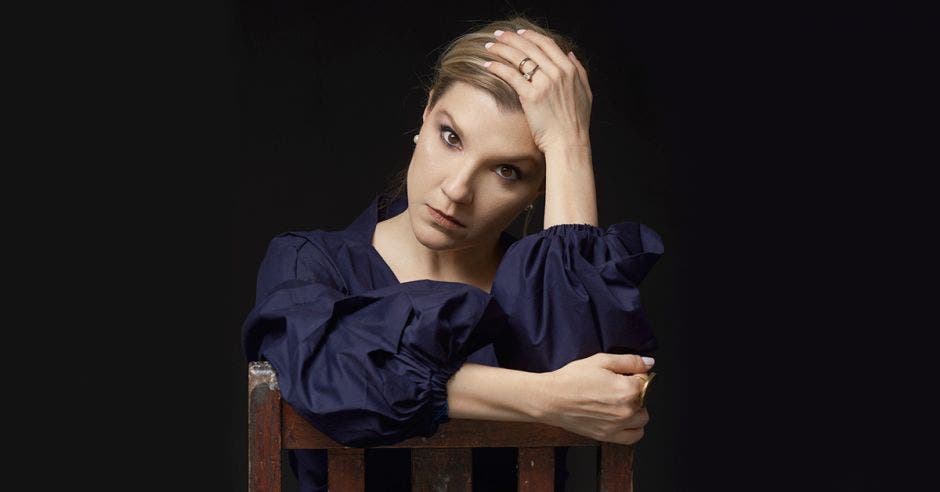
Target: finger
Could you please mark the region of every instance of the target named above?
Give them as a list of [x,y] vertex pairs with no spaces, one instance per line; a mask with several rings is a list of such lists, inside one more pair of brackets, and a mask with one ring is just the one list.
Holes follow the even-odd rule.
[[552,78],[556,78],[560,73],[559,69],[549,56],[546,55],[536,44],[513,31],[508,31],[504,32],[497,30],[494,35],[498,41],[518,50],[525,55],[513,61],[518,65],[520,61],[527,56],[537,63],[540,69]]
[[634,374],[627,374],[621,375],[620,384],[614,387],[613,391],[615,391],[619,398],[618,400],[624,407],[629,407],[631,411],[631,415],[635,415],[644,409],[646,405],[641,405],[643,397],[643,387],[645,383],[644,377],[647,376],[643,373],[636,373]]
[[598,355],[602,358],[601,366],[619,374],[625,374],[644,373],[653,366],[655,360],[650,357],[643,357],[633,354],[615,354],[603,353]]
[[533,88],[531,83],[525,80],[523,76],[518,70],[498,61],[488,61],[483,64],[486,69],[495,74],[504,80],[521,96],[527,96]]
[[628,445],[631,445],[639,441],[645,434],[644,428],[640,427],[641,428],[629,429],[624,429],[616,432],[608,436],[607,441]]
[[588,96],[591,101],[593,100],[592,92],[589,84],[587,75],[586,70],[581,62],[576,57],[573,52],[569,52],[568,56],[575,65],[576,66],[582,83],[587,92]]
[[[504,59],[510,64],[515,66],[518,72],[519,63],[528,56],[518,49],[503,43],[497,42],[489,42],[484,45],[488,51],[497,55]],[[531,62],[527,62],[523,67],[524,70],[530,71],[534,68]],[[533,59],[534,63],[540,63],[534,57]],[[539,64],[539,69],[542,69],[541,64]]]
[[629,428],[630,429],[642,428],[648,424],[650,420],[650,414],[646,408],[640,408],[628,419],[623,423],[622,428],[625,429]]
[[520,38],[529,41],[535,45],[550,58],[556,67],[563,68],[571,64],[570,60],[553,39],[536,31],[521,29],[515,32]]

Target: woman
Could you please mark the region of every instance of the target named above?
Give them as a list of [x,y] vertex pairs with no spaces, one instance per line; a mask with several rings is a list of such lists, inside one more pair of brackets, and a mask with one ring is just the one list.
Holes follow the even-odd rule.
[[[542,422],[602,441],[632,444],[639,440],[650,417],[641,400],[652,352],[658,346],[640,302],[637,286],[663,252],[661,238],[647,226],[629,221],[599,228],[588,130],[592,97],[585,68],[569,50],[572,42],[521,17],[488,24],[453,41],[440,56],[402,191],[380,194],[346,230],[284,233],[273,239],[259,269],[256,304],[242,328],[247,360],[269,360],[277,372],[283,399],[323,432],[344,445],[366,447],[390,444],[418,435],[430,437],[449,418]],[[291,451],[291,461],[302,490],[326,490],[325,451]],[[516,240],[504,230],[543,193],[545,197],[544,230]],[[409,472],[400,449],[367,459],[371,470],[394,475]],[[512,462],[499,465],[495,450],[475,450],[475,467],[491,477],[513,473]],[[559,448],[556,487],[563,491],[566,476],[564,448]]]

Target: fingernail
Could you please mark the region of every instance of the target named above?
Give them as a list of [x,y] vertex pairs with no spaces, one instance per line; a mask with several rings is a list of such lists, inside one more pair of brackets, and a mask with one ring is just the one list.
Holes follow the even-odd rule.
[[493,42],[488,42],[484,45],[486,49],[490,48],[493,44],[496,44]]
[[655,359],[651,357],[642,357],[642,359],[647,368],[649,368],[653,366],[655,362]]
[[525,31],[526,33],[526,29],[520,29],[516,31],[518,33],[516,34],[522,35]]
[[492,61],[487,61],[482,65],[487,68],[491,65]]
[[497,30],[495,31],[494,32],[494,36],[498,37],[504,33],[505,32],[501,30]]

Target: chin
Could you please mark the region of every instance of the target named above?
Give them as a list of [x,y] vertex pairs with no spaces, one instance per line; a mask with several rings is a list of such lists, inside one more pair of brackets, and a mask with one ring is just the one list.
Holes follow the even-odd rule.
[[454,249],[455,246],[463,242],[463,238],[455,236],[439,229],[433,225],[423,223],[415,227],[413,223],[413,231],[417,241],[426,247],[432,250],[443,250]]

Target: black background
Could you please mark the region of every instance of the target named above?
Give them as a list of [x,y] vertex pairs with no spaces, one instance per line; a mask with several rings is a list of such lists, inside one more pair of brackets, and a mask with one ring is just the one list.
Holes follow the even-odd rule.
[[[925,225],[909,213],[925,205],[903,165],[924,161],[909,144],[921,135],[912,123],[921,99],[912,92],[924,61],[915,52],[924,18],[895,6],[774,3],[626,3],[432,2],[395,5],[376,2],[309,3],[243,2],[204,12],[182,8],[162,13],[158,27],[134,49],[106,39],[115,53],[84,69],[108,74],[94,89],[109,102],[83,101],[85,110],[108,118],[108,180],[86,173],[85,202],[103,226],[79,225],[64,231],[88,264],[109,263],[109,276],[98,276],[87,327],[64,339],[101,365],[76,375],[74,402],[95,392],[106,369],[112,405],[101,410],[83,406],[82,443],[94,440],[100,428],[117,432],[108,453],[137,489],[198,481],[207,490],[245,490],[245,365],[239,341],[239,326],[253,303],[254,274],[270,237],[285,230],[345,227],[408,159],[424,102],[420,87],[442,45],[480,21],[506,16],[512,8],[576,39],[589,59],[594,100],[592,135],[602,225],[624,220],[643,221],[662,234],[667,251],[641,288],[661,343],[647,435],[637,448],[637,490],[903,490],[928,470],[925,456],[905,453],[926,430],[914,425],[922,411],[901,375],[919,372],[913,339],[913,311],[898,301],[926,298],[912,289],[916,274],[900,265],[916,255],[910,231]],[[68,463],[92,477],[95,460],[74,452]],[[136,30],[127,19],[122,32]]]

